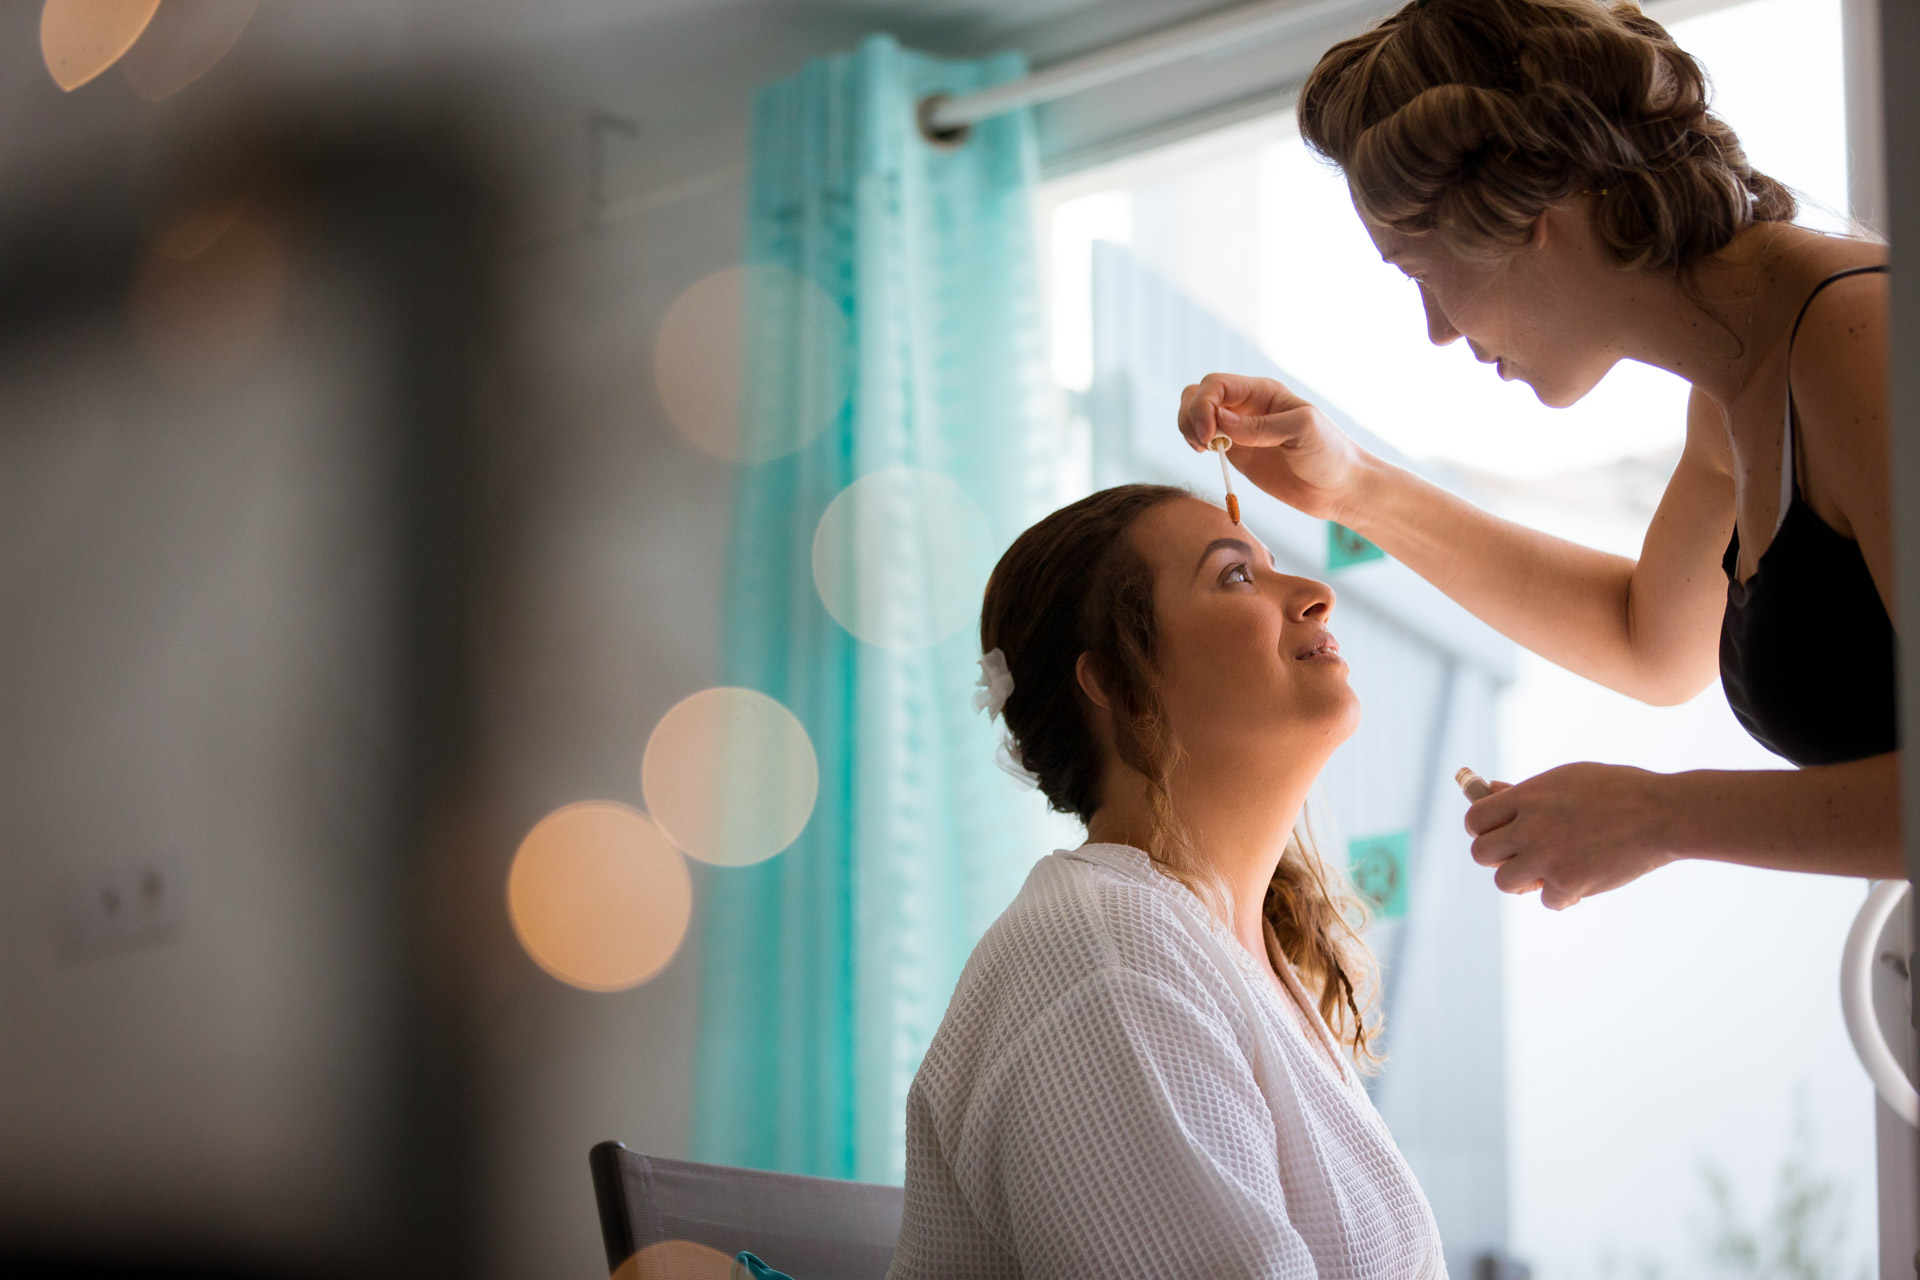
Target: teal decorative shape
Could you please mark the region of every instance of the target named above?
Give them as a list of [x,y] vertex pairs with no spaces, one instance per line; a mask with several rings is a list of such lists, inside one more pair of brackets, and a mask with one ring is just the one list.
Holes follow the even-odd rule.
[[1349,840],[1349,863],[1351,879],[1358,893],[1367,900],[1376,919],[1403,917],[1407,911],[1410,856],[1410,835],[1406,830],[1353,839]]
[[1357,564],[1384,558],[1385,554],[1380,548],[1355,532],[1333,521],[1328,521],[1328,554],[1327,565],[1330,572]]

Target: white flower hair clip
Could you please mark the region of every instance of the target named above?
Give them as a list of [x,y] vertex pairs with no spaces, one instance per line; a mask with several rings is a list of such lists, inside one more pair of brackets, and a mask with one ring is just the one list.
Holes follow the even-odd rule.
[[975,711],[985,710],[991,720],[999,720],[1003,714],[1006,703],[1014,688],[1014,682],[1002,650],[997,647],[982,656],[978,661],[981,671],[973,698]]
[[[996,647],[978,659],[981,672],[973,698],[975,711],[987,711],[991,722],[1001,720],[1008,699],[1014,689],[1014,681],[1002,650]],[[1003,728],[1000,745],[995,754],[996,765],[1027,787],[1038,789],[1039,779],[1026,768],[1019,749],[1010,732]]]

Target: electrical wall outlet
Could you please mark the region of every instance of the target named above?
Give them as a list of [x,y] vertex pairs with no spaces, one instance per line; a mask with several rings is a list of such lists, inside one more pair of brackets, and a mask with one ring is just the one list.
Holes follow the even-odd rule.
[[60,953],[70,961],[168,943],[180,936],[182,879],[176,859],[148,856],[69,876],[64,888]]

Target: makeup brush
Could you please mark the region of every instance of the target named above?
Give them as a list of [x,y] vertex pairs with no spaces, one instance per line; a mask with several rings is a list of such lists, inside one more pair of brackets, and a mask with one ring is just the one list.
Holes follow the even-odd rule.
[[1236,525],[1240,523],[1240,506],[1232,484],[1230,467],[1225,453],[1232,447],[1232,440],[1222,433],[1211,438],[1208,447],[1219,455],[1225,489],[1226,510],[1232,522]]

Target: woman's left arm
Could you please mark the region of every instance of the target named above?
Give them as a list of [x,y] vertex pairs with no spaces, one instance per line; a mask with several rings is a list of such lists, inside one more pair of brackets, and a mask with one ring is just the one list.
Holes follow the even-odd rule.
[[1681,858],[1699,858],[1781,870],[1881,878],[1905,876],[1898,827],[1898,753],[1890,753],[1854,762],[1796,770],[1707,770],[1662,774],[1623,766],[1588,763],[1561,766],[1509,787],[1502,785],[1469,808],[1466,821],[1476,862],[1496,868],[1495,885],[1509,893],[1541,888],[1543,905],[1559,910]]

